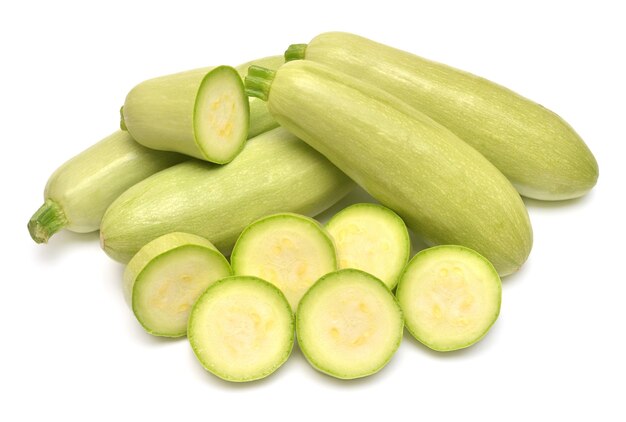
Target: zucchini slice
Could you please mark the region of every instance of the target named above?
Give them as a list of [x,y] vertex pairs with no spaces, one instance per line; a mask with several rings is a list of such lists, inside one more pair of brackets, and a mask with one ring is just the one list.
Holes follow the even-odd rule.
[[283,294],[273,285],[259,278],[247,276],[231,276],[223,279],[210,286],[201,296],[193,307],[189,321],[188,336],[191,346],[197,358],[208,371],[225,380],[237,382],[251,381],[266,377],[277,369],[288,359],[294,345],[294,317],[289,304]]
[[501,280],[491,263],[478,253],[468,248],[456,245],[443,245],[422,250],[408,264],[399,281],[396,294],[404,314],[407,328],[416,339],[430,348],[439,351],[450,351],[468,347],[483,338],[498,318],[501,302]]
[[245,228],[235,244],[231,257],[232,266],[235,275],[250,275],[259,277],[277,286],[285,295],[294,311],[303,295],[315,281],[325,274],[337,270],[337,260],[333,241],[327,232],[317,221],[301,215],[286,213],[281,213],[262,218]]
[[367,273],[354,269],[344,269],[326,275],[316,282],[303,297],[298,308],[296,318],[296,328],[300,349],[313,367],[322,372],[337,378],[348,379],[363,377],[377,372],[387,364],[401,343],[403,332],[402,312],[395,298],[382,281]]
[[189,315],[193,304],[209,285],[218,280],[231,275],[231,269],[227,260],[208,240],[196,235],[185,233],[171,233],[162,236],[145,245],[130,261],[124,273],[124,288],[125,296],[139,322],[147,332],[156,336],[179,337],[186,334]]
[[219,66],[207,72],[190,71],[160,77],[143,82],[132,89],[127,96],[122,111],[122,124],[138,143],[153,149],[178,152],[211,162],[223,164],[231,161],[242,149],[248,134],[250,112],[242,81],[236,70],[228,66]]
[[411,247],[408,231],[404,222],[396,213],[381,205],[369,203],[361,203],[352,205],[339,212],[327,223],[326,228],[334,240],[339,262],[339,268],[353,268],[362,270],[375,276],[384,282],[390,290],[396,286],[398,277],[408,261]]

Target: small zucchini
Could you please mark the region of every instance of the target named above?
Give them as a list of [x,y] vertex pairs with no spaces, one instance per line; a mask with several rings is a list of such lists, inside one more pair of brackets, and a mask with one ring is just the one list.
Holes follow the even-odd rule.
[[557,114],[499,85],[466,72],[401,51],[349,33],[332,32],[319,35],[308,44],[297,44],[290,46],[286,53],[287,60],[304,59],[328,65],[341,72],[376,86],[392,94],[426,114],[446,127],[485,156],[506,176],[523,196],[544,200],[561,200],[574,198],[584,195],[595,185],[598,177],[598,165],[592,153],[577,133]]
[[227,260],[208,240],[192,234],[184,233],[168,233],[146,244],[130,261],[124,273],[124,289],[125,297],[138,321],[147,332],[155,336],[178,337],[186,335],[188,320],[191,308],[197,299],[213,282],[231,275],[231,267]]
[[275,71],[252,66],[246,79],[246,87],[250,95],[267,99],[270,112],[281,125],[319,151],[381,203],[398,213],[412,230],[432,244],[461,244],[477,250],[492,261],[501,275],[512,274],[526,261],[532,246],[532,232],[527,211],[518,193],[504,176],[478,152],[438,123],[384,91],[318,63],[306,60],[288,62]]
[[194,160],[182,163],[160,172],[127,190],[109,207],[102,221],[100,233],[102,247],[109,256],[118,261],[127,262],[143,245],[164,234],[177,231],[195,234],[208,239],[224,254],[229,254],[241,231],[250,223],[264,216],[279,212],[292,212],[312,216],[324,211],[350,191],[354,185],[351,180],[313,149],[282,128],[277,128],[251,139],[237,158],[227,165],[221,166]]
[[401,277],[397,288],[396,295],[403,311],[407,328],[416,339],[430,348],[439,351],[453,351],[470,346],[485,336],[498,317],[501,303],[501,280],[490,262],[473,250],[455,245],[443,245],[420,251],[408,264]]
[[46,243],[52,235],[62,228],[75,232],[84,233],[98,230],[102,218],[108,206],[123,192],[131,186],[157,172],[187,159],[185,156],[173,153],[151,150],[136,143],[127,132],[117,131],[66,162],[53,173],[47,182],[44,193],[44,203],[31,218],[28,224],[28,230],[33,240],[38,243]]

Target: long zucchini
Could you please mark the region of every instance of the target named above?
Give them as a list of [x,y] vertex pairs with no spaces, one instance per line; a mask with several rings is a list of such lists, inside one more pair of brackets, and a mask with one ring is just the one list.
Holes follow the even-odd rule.
[[473,248],[488,258],[502,275],[513,273],[524,263],[531,249],[532,232],[527,212],[519,195],[505,177],[483,156],[444,127],[388,93],[316,62],[301,60],[287,63],[275,71],[252,66],[246,79],[246,87],[250,95],[267,99],[270,112],[281,125],[315,148],[383,204],[397,212],[414,231],[432,244],[458,244]]
[[598,177],[598,165],[592,153],[579,136],[563,119],[549,110],[501,86],[479,77],[348,33],[333,32],[318,35],[308,45],[294,44],[285,52],[288,60],[303,58],[328,65],[339,71],[353,76],[387,91],[413,106],[445,126],[488,158],[512,183],[521,194],[527,197],[545,200],[561,200],[574,198],[584,195],[595,185]]
[[250,140],[242,152],[228,165],[220,166],[193,160],[176,165],[140,182],[122,194],[108,209],[101,223],[101,244],[106,253],[115,260],[126,262],[146,243],[164,234],[177,231],[195,234],[206,238],[225,254],[229,253],[242,230],[253,221],[270,214],[281,212],[291,212],[313,216],[325,210],[345,195],[354,186],[350,180],[322,156],[282,128],[277,128]]

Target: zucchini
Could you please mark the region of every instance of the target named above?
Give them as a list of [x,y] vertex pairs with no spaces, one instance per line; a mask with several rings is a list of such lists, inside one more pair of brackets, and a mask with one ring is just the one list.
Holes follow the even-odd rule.
[[200,295],[215,281],[231,275],[231,267],[227,260],[209,241],[201,237],[186,233],[168,233],[146,244],[130,261],[124,273],[124,289],[125,297],[138,321],[147,332],[155,336],[178,337],[186,335],[188,320],[191,308]]
[[302,299],[296,313],[296,330],[300,349],[313,367],[322,372],[341,379],[352,379],[367,376],[377,372],[388,363],[401,343],[403,332],[403,319],[401,310],[395,298],[382,281],[367,273],[354,269],[343,269],[324,276],[312,286]]
[[501,86],[480,77],[348,33],[333,32],[318,35],[308,45],[294,44],[285,52],[288,60],[303,58],[328,65],[337,70],[383,89],[418,109],[445,126],[484,155],[507,177],[521,194],[527,197],[544,200],[564,200],[582,196],[595,185],[598,177],[598,165],[592,153],[577,133],[557,114]]
[[177,231],[195,234],[208,239],[224,254],[228,255],[238,236],[247,225],[264,216],[279,212],[292,212],[311,216],[322,212],[343,197],[354,186],[350,179],[314,150],[281,127],[252,138],[237,158],[227,165],[221,166],[194,160],[182,163],[160,172],[127,190],[109,207],[102,221],[100,233],[102,247],[109,256],[118,261],[127,262],[143,245],[164,234]]
[[378,204],[366,203],[360,203],[351,205],[339,212],[330,219],[326,225],[328,231],[334,240],[339,261],[339,268],[356,268],[372,274],[384,282],[391,290],[396,286],[398,277],[408,261],[411,249],[410,238],[406,225],[398,215],[389,209]]
[[240,152],[248,136],[249,118],[249,104],[244,93],[241,78],[234,68],[227,66],[219,66],[205,73],[192,71],[163,76],[145,81],[134,87],[128,94],[122,108],[123,124],[135,140],[145,146],[153,149],[179,152],[190,156],[220,164],[228,163]]
[[456,245],[443,245],[420,251],[410,262],[404,271],[398,284],[396,295],[403,311],[407,328],[416,339],[430,348],[439,351],[451,351],[467,347],[475,343],[485,336],[498,317],[501,303],[501,281],[491,263],[475,251]]
[[301,298],[313,283],[325,274],[337,270],[337,257],[333,241],[328,233],[317,221],[304,216],[288,213],[269,215],[254,222],[243,230],[232,251],[231,262],[234,274],[257,276],[277,286],[283,293],[295,311]]
[[44,204],[37,210],[28,223],[28,230],[33,240],[38,243],[46,243],[52,235],[62,228],[75,232],[84,233],[98,230],[102,218],[108,206],[123,192],[131,186],[157,172],[187,159],[183,155],[167,152],[155,151],[144,147],[136,143],[127,132],[116,131],[81,153],[67,161],[52,174],[47,183],[44,192]]
[[243,276],[233,276],[222,279],[210,286],[201,296],[194,305],[189,319],[188,338],[194,353],[205,369],[222,379],[235,382],[253,381],[268,376],[281,366],[288,358],[293,348],[294,340],[294,317],[289,304],[281,291],[268,282],[255,277]]
[[398,213],[411,229],[431,244],[459,244],[473,248],[488,258],[503,276],[514,272],[527,260],[532,244],[532,231],[526,209],[518,193],[503,175],[479,153],[441,125],[386,92],[316,62],[301,60],[287,63],[275,71],[252,66],[246,79],[246,88],[250,95],[267,99],[270,112],[281,125],[319,151],[381,203]]

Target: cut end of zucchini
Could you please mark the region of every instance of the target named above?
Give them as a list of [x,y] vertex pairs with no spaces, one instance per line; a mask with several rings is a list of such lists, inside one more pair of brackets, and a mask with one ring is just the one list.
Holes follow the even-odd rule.
[[240,152],[248,136],[249,118],[249,103],[240,76],[234,68],[227,66],[219,66],[207,74],[199,88],[194,111],[194,134],[196,143],[206,160],[221,164],[228,163]]
[[160,237],[144,246],[129,263],[124,276],[126,294],[130,296],[131,306],[136,317],[146,331],[153,335],[168,337],[180,337],[186,334],[189,315],[193,304],[209,285],[231,274],[231,269],[229,263],[208,240],[188,233],[171,233]]
[[389,209],[377,204],[363,203],[350,206],[336,214],[327,224],[326,228],[335,241],[339,263],[339,268],[353,268],[362,270],[375,276],[384,282],[389,289],[393,289],[401,272],[408,261],[410,253],[410,238],[405,224],[399,216]]
[[270,88],[276,73],[276,71],[259,66],[254,65],[249,68],[247,76],[245,78],[245,91],[248,96],[252,97],[256,97],[264,101],[267,101],[269,97]]
[[307,44],[291,44],[287,49],[284,54],[285,62],[296,60],[304,60],[306,52]]
[[62,228],[68,224],[67,219],[62,209],[55,201],[48,199],[32,216],[27,225],[31,237],[37,244],[47,243],[51,236]]
[[323,275],[337,269],[337,261],[333,241],[324,229],[313,219],[295,214],[284,213],[269,216],[256,221],[247,227],[242,233],[236,243],[231,256],[233,270],[236,275],[249,275],[258,277],[268,281],[278,287],[284,294],[294,310],[301,298],[313,283]]
[[410,261],[400,279],[396,294],[404,314],[407,328],[415,338],[433,350],[442,351],[450,351],[468,347],[484,337],[499,315],[501,300],[501,282],[497,272],[489,261],[471,249],[455,245],[443,245],[421,251]]
[[189,322],[188,337],[193,350],[199,361],[208,371],[225,380],[237,382],[251,381],[266,377],[282,365],[287,359],[292,351],[294,340],[294,317],[290,307],[284,296],[276,287],[265,281],[255,277],[243,276],[233,276],[221,280],[210,286],[194,305]]
[[317,370],[341,379],[353,379],[373,374],[385,366],[399,347],[403,332],[402,312],[395,298],[383,282],[371,275],[359,270],[351,269],[343,269],[326,275],[314,284],[302,299],[298,308],[296,319],[296,329],[301,350],[307,359]]

